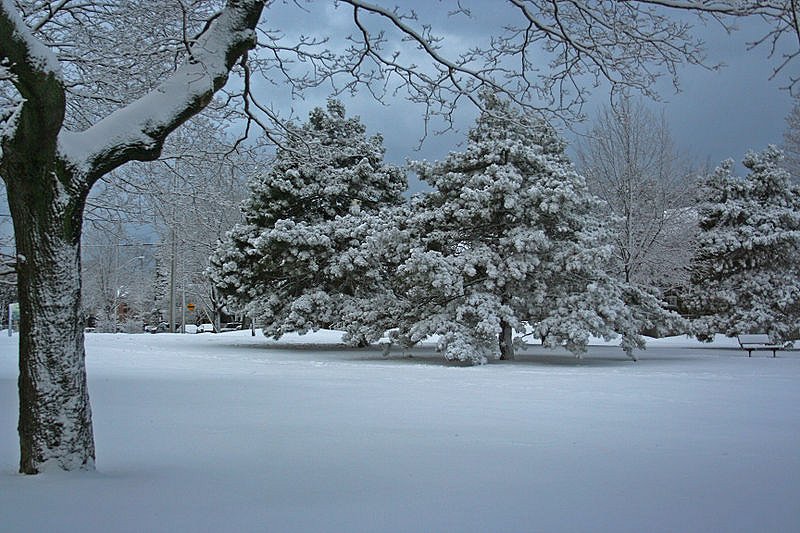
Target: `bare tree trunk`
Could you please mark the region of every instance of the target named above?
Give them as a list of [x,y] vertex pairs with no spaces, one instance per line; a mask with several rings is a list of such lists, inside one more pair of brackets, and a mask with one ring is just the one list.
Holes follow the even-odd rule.
[[500,323],[501,329],[499,337],[500,360],[515,360],[515,355],[513,343],[513,331],[511,325],[502,319]]
[[64,191],[60,181],[46,178],[56,173],[55,169],[43,170],[39,167],[18,170],[32,172],[30,180],[14,180],[8,187],[18,254],[18,287],[20,307],[19,393],[20,407],[18,431],[20,439],[20,473],[35,474],[48,467],[64,470],[86,469],[93,470],[95,452],[86,375],[80,271],[80,236],[83,198],[73,199]]
[[216,287],[212,286],[211,291],[212,318],[212,322],[216,331],[219,332],[221,327],[221,315],[224,307],[224,303],[217,290]]

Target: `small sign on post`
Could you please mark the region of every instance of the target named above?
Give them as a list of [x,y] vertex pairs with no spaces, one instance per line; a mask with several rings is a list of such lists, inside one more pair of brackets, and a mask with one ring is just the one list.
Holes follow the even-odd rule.
[[188,303],[186,306],[189,311],[193,311],[196,309],[196,305],[193,303]]

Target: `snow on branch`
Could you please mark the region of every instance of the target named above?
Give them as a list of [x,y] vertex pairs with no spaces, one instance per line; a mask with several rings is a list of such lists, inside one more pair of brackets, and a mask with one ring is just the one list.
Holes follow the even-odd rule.
[[34,37],[32,32],[25,23],[12,0],[0,0],[0,56],[9,60],[13,72],[20,78],[20,82],[26,85],[19,90],[32,90],[31,84],[38,77],[51,75],[59,79],[61,71],[60,65],[55,55],[47,47]]
[[[16,135],[17,126],[26,110],[40,118],[34,120],[37,131],[31,136],[38,137],[41,142],[48,138],[53,138],[60,127],[63,116],[64,93],[60,66],[54,54],[34,36],[18,13],[15,4],[10,0],[0,0],[0,83],[14,90],[3,91],[0,95],[0,141],[4,143]],[[30,142],[31,133],[23,142]],[[27,101],[32,103],[28,106],[24,106]]]
[[255,28],[265,2],[252,0],[229,0],[223,10],[210,20],[203,32],[190,43],[188,58],[166,81],[137,100],[111,114],[83,132],[62,131],[59,140],[60,153],[70,165],[80,170],[89,185],[111,170],[131,160],[153,160],[159,156],[164,141],[170,133],[209,104],[215,93],[225,85],[230,71],[242,55],[256,45]]

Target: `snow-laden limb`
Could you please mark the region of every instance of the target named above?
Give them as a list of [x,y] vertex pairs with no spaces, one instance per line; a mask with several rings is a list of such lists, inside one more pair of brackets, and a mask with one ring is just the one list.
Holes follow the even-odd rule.
[[142,97],[119,109],[81,133],[63,130],[59,136],[59,155],[78,173],[85,176],[89,185],[111,170],[130,160],[151,160],[158,157],[166,136],[208,104],[215,93],[225,85],[230,71],[243,54],[256,45],[255,27],[265,3],[264,1],[244,0],[227,2],[225,7],[193,42],[187,59],[170,78]]
[[0,57],[6,58],[11,62],[13,70],[20,75],[28,77],[35,73],[61,79],[61,66],[56,56],[51,50],[35,37],[30,29],[19,14],[17,7],[12,0],[0,0]]
[[4,73],[3,84],[8,90],[3,91],[6,101],[0,111],[3,123],[2,148],[1,153],[4,157],[9,149],[13,153],[18,146],[29,146],[36,141],[46,146],[51,143],[62,126],[64,114],[65,96],[61,69],[55,54],[34,37],[19,14],[16,5],[10,0],[1,0],[0,5],[0,59]]

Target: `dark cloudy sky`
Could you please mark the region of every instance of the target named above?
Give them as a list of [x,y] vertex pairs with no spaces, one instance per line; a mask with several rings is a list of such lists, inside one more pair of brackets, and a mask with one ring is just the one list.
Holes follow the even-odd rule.
[[[664,110],[679,149],[687,153],[700,165],[714,166],[726,158],[740,160],[748,149],[764,149],[768,143],[781,144],[786,117],[792,105],[792,97],[780,87],[786,84],[787,74],[769,80],[777,59],[768,59],[768,49],[748,50],[747,43],[764,34],[764,28],[758,20],[739,21],[740,31],[728,36],[717,24],[697,25],[697,35],[707,42],[708,63],[725,63],[718,72],[687,66],[680,71],[681,92],[676,93],[671,84],[665,81],[660,87],[661,101],[649,103],[654,111]],[[438,158],[457,148],[476,112],[468,107],[462,110],[461,131],[428,139],[419,152],[412,151],[422,131],[420,111],[399,99],[389,100],[390,106],[381,106],[363,93],[353,98],[343,98],[350,113],[360,115],[371,131],[384,134],[388,161],[401,162],[406,158]],[[480,29],[496,26],[502,9],[492,9],[503,4],[497,0],[465,0],[463,4],[473,6],[477,19],[471,24],[462,24],[442,15],[451,7],[449,1],[407,0],[402,6],[420,5],[420,18],[430,17],[436,30],[459,43],[479,43],[484,37]],[[352,18],[345,9],[336,12],[329,7],[325,13],[306,14],[306,20],[316,19],[320,24],[314,28],[320,33],[352,33]],[[305,101],[292,101],[272,90],[272,101],[283,107],[291,106],[302,118],[312,106],[324,104],[325,90],[308,93]],[[590,119],[586,124],[572,124],[577,131],[588,129],[594,109],[608,102],[608,91],[601,88],[595,90],[586,111]],[[299,11],[290,7],[287,16],[277,10],[266,15],[278,24],[291,25]],[[576,135],[566,130],[564,135],[572,142]]]
[[[777,60],[768,58],[766,48],[747,51],[747,42],[763,35],[764,29],[757,21],[741,21],[741,32],[728,36],[718,26],[698,27],[698,34],[707,41],[709,61],[726,63],[726,67],[712,73],[697,67],[684,67],[680,73],[682,92],[676,94],[669,83],[661,87],[662,102],[652,102],[652,109],[665,111],[678,146],[699,164],[713,166],[728,158],[740,160],[748,149],[762,149],[769,143],[781,143],[786,117],[792,106],[792,97],[779,88],[787,83],[787,73],[770,82],[769,78]],[[413,151],[422,132],[421,111],[398,98],[386,100],[390,105],[384,107],[362,93],[353,98],[344,98],[349,113],[360,115],[371,133],[380,132],[384,135],[388,161],[401,163],[407,159],[437,159],[458,147],[477,112],[467,106],[460,111],[460,131],[429,137],[420,151]],[[279,28],[288,34],[322,35],[327,34],[343,36],[353,32],[352,14],[343,9],[335,13],[330,2],[307,3],[275,2],[265,13],[263,23],[268,27]],[[506,5],[500,0],[462,0],[464,4],[475,8],[476,18],[469,24],[456,23],[445,15],[456,0],[404,0],[398,3],[405,7],[418,6],[421,19],[430,20],[439,34],[444,33],[458,44],[478,44],[485,38],[484,29],[496,26],[505,10],[493,8]],[[324,105],[327,89],[308,92],[305,100],[292,100],[286,88],[279,84],[264,87],[263,101],[274,106],[285,116],[292,108],[295,115],[304,119],[313,106]],[[587,112],[591,118],[593,108],[608,102],[608,93],[601,88],[595,91]],[[574,142],[575,135],[566,130],[565,137]],[[590,126],[590,122],[584,125],[574,124],[576,130]],[[796,73],[799,65],[791,65]]]
[[[785,127],[785,118],[793,106],[793,99],[788,91],[781,89],[787,85],[789,71],[780,74],[773,80],[769,79],[777,62],[767,57],[767,50],[762,48],[748,50],[747,41],[762,35],[762,26],[754,22],[744,25],[740,32],[728,35],[720,31],[708,32],[709,57],[727,64],[718,71],[710,72],[697,68],[684,67],[681,78],[682,92],[677,94],[665,92],[663,108],[667,113],[675,139],[683,148],[701,159],[707,158],[714,164],[726,158],[740,159],[748,149],[763,149],[768,144],[780,144]],[[795,70],[798,65],[790,65]]]

